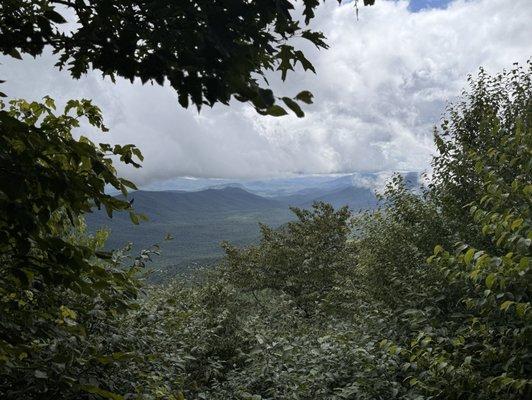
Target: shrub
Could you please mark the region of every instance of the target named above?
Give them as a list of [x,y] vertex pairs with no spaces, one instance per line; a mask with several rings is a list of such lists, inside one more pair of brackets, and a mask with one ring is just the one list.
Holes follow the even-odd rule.
[[138,166],[133,157],[141,157],[140,152],[132,145],[123,146],[95,145],[83,136],[76,140],[72,132],[80,126],[80,117],[93,126],[105,131],[99,109],[86,100],[68,102],[63,113],[55,115],[55,101],[46,97],[42,103],[13,100],[8,108],[1,102],[0,119],[0,245],[1,253],[0,288],[0,391],[7,398],[77,398],[83,392],[105,394],[114,389],[114,381],[101,372],[109,368],[101,358],[121,359],[123,342],[113,337],[118,328],[115,316],[135,306],[140,283],[135,277],[138,265],[128,268],[121,267],[120,259],[101,251],[104,234],[90,238],[83,234],[82,214],[95,206],[104,206],[109,214],[116,210],[130,210],[130,205],[105,193],[105,185],[111,185],[125,193],[133,184],[117,177],[110,156],[118,156],[125,162]]

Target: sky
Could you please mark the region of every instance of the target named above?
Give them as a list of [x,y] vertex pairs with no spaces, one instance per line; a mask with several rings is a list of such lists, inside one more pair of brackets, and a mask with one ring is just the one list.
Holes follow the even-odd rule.
[[325,32],[330,49],[318,51],[306,45],[305,52],[316,68],[317,74],[296,70],[283,84],[276,74],[269,80],[277,94],[293,96],[306,88],[314,93],[314,104],[305,106],[306,117],[301,119],[292,115],[280,118],[260,116],[249,105],[235,102],[229,107],[220,105],[200,111],[180,108],[172,88],[118,80],[116,84],[96,73],[91,73],[76,82],[66,73],[53,68],[55,57],[48,53],[36,59],[28,57],[21,61],[0,57],[0,76],[7,81],[1,89],[11,97],[24,97],[35,101],[47,94],[62,102],[70,98],[90,98],[102,108],[109,132],[105,134],[84,133],[98,142],[135,143],[146,157],[142,169],[134,170],[118,166],[119,173],[143,186],[181,176],[224,178],[266,178],[307,174],[391,171],[426,171],[433,153],[433,126],[438,123],[447,105],[456,99],[465,86],[468,74],[476,74],[480,65],[493,73],[512,66],[514,62],[525,63],[532,55],[532,0],[411,0],[387,1],[377,0],[375,7],[360,7],[358,21],[352,3],[325,2],[318,10],[312,27]]
[[446,8],[453,0],[410,0],[408,6],[409,10],[414,12],[438,8]]

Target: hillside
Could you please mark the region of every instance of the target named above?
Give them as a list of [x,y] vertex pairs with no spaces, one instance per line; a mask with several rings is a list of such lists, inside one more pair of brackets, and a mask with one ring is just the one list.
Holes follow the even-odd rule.
[[130,194],[129,198],[133,199],[135,208],[137,212],[146,214],[150,218],[158,216],[169,217],[168,213],[177,214],[185,218],[189,218],[191,213],[213,213],[241,211],[249,211],[260,210],[266,208],[275,208],[281,206],[277,201],[259,196],[237,187],[229,186],[221,188],[211,188],[199,191],[136,191]]
[[[341,182],[334,179],[319,183],[324,186],[302,189],[289,196],[263,197],[233,185],[222,186],[198,191],[175,190],[171,191],[133,191],[129,196],[136,211],[147,216],[148,220],[136,226],[132,224],[127,214],[116,213],[111,220],[102,210],[87,215],[87,223],[91,231],[101,228],[109,229],[111,233],[107,244],[110,249],[120,248],[130,242],[134,244],[133,249],[134,254],[157,243],[161,244],[161,255],[156,261],[157,269],[156,280],[200,264],[208,264],[218,259],[222,254],[220,243],[226,241],[239,245],[249,245],[259,238],[259,222],[275,227],[281,225],[294,218],[288,206],[307,208],[315,201],[327,201],[337,208],[347,204],[354,211],[375,206],[375,197],[371,189],[344,186],[352,181],[344,178]],[[169,234],[174,238],[170,241],[162,240]]]
[[[162,254],[157,260],[157,265],[163,269],[165,274],[171,274],[188,266],[198,263],[209,263],[221,256],[220,242],[225,240],[241,245],[251,244],[259,235],[258,222],[274,226],[287,222],[291,218],[290,213],[285,205],[274,200],[261,197],[238,188],[230,187],[221,189],[209,189],[195,192],[173,191],[137,191],[129,194],[136,211],[147,216],[148,220],[136,226],[132,224],[127,214],[116,213],[111,220],[100,210],[86,216],[87,222],[91,231],[100,228],[108,228],[111,232],[108,242],[108,248],[119,248],[130,242],[134,244],[133,250],[137,252],[156,243],[161,243]],[[162,242],[167,233],[174,237],[172,241]]]
[[329,203],[337,208],[347,205],[354,213],[368,208],[372,208],[377,204],[377,200],[373,190],[367,188],[363,188],[351,186],[347,186],[331,190],[320,188],[305,189],[288,196],[281,196],[274,198],[278,201],[288,205],[304,208],[308,208],[316,201],[321,201]]

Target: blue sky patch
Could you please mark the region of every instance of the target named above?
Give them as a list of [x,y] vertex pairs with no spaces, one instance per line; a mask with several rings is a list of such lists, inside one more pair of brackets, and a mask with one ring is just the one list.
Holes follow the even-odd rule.
[[415,12],[433,8],[445,8],[454,0],[410,0],[409,6],[409,10]]

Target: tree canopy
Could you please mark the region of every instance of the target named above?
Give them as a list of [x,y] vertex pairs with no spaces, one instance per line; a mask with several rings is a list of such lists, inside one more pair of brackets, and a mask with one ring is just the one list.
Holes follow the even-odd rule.
[[[434,174],[427,188],[419,192],[410,191],[398,175],[386,186],[381,207],[354,218],[346,207],[338,210],[320,202],[308,210],[293,209],[296,220],[279,229],[263,227],[261,243],[242,249],[227,245],[224,262],[193,280],[177,281],[161,287],[143,288],[139,273],[152,251],[144,251],[128,263],[127,249],[104,252],[105,231],[87,235],[82,217],[94,207],[129,212],[134,223],[139,220],[129,201],[109,195],[104,189],[109,185],[125,194],[136,185],[117,176],[113,159],[137,167],[143,156],[134,145],[96,144],[77,134],[78,129],[106,130],[99,109],[88,100],[70,100],[61,112],[49,96],[40,102],[0,101],[0,397],[8,399],[76,399],[239,400],[310,399],[490,400],[496,398],[520,400],[532,398],[532,355],[530,337],[532,322],[532,85],[532,63],[490,77],[482,71],[459,102],[450,106],[441,126],[435,130]],[[113,77],[171,82],[184,106],[225,103],[232,97],[252,103],[260,113],[283,115],[270,89],[260,87],[258,79],[267,69],[278,69],[283,77],[300,62],[306,70],[313,67],[288,41],[298,34],[324,49],[323,35],[300,25],[290,1],[97,1],[84,0],[42,1],[11,0],[0,3],[0,50],[12,56],[37,55],[48,45],[59,55],[59,66],[69,68],[75,78],[93,68]],[[304,0],[302,14],[308,24],[320,0]],[[61,28],[70,12],[79,20],[70,31]],[[294,99],[281,98],[298,116],[303,114]],[[311,102],[311,92],[301,92],[295,100]]]
[[[341,211],[331,212],[322,204],[307,212],[296,211],[298,220],[282,231],[264,229],[261,244],[243,250],[227,247],[228,257],[217,278],[198,288],[205,308],[221,316],[219,326],[228,331],[223,340],[214,341],[219,331],[213,330],[210,344],[233,351],[221,354],[203,345],[201,355],[203,368],[190,362],[193,378],[203,373],[211,378],[196,390],[192,380],[186,395],[219,400],[236,393],[241,399],[428,399],[529,399],[532,393],[531,332],[532,310],[531,227],[532,181],[532,99],[531,82],[532,63],[490,77],[483,71],[470,81],[471,88],[449,109],[435,138],[440,152],[434,158],[434,177],[422,193],[411,192],[398,175],[386,187],[381,208],[357,216],[351,223],[354,228],[352,240],[345,244],[345,221]],[[218,309],[212,306],[219,283],[224,281],[227,304]],[[178,305],[169,305],[168,316],[187,299],[176,286],[163,293],[163,297],[179,296]],[[302,294],[312,312],[300,313]]]
[[112,157],[137,167],[142,155],[134,145],[96,145],[83,136],[76,139],[72,132],[86,121],[87,126],[106,131],[99,109],[87,100],[69,101],[62,112],[57,112],[55,102],[47,96],[42,103],[13,100],[7,105],[0,100],[0,295],[0,393],[8,398],[58,398],[91,389],[97,381],[97,368],[92,370],[96,376],[89,379],[78,379],[89,364],[117,348],[100,334],[114,330],[116,316],[133,306],[140,284],[136,276],[139,262],[129,268],[121,265],[121,257],[101,250],[106,236],[103,232],[90,237],[84,233],[83,214],[95,207],[104,207],[110,216],[114,211],[127,210],[135,222],[138,218],[127,201],[118,199],[104,191],[107,184],[127,194],[127,188],[135,188],[134,184],[117,176]]
[[[268,0],[258,1],[236,0],[205,0],[185,1],[163,0],[126,0],[110,1],[86,0],[11,0],[0,3],[0,52],[19,59],[23,53],[36,56],[42,53],[45,47],[49,47],[59,56],[58,67],[68,69],[75,79],[92,69],[112,78],[118,76],[132,81],[137,77],[143,82],[154,81],[161,85],[166,82],[178,93],[180,103],[184,108],[192,104],[198,107],[219,103],[228,104],[231,98],[252,103],[258,112],[278,116],[286,114],[285,110],[275,103],[276,98],[264,77],[267,70],[279,70],[283,79],[299,64],[306,70],[314,71],[314,67],[292,39],[298,37],[308,41],[318,48],[327,48],[323,33],[308,28],[320,0],[304,0],[301,7],[291,0]],[[281,97],[282,101],[299,116],[304,115],[297,101],[312,103],[312,93],[304,91],[293,97]],[[375,0],[364,0],[364,4],[373,4]]]

